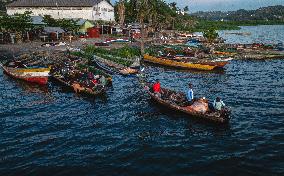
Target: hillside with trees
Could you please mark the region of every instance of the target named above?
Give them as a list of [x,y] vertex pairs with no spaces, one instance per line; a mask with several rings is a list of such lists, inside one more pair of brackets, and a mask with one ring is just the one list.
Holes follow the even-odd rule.
[[284,6],[278,5],[279,6],[275,6],[263,7],[256,10],[247,10],[241,9],[236,11],[220,12],[222,11],[204,12],[197,12],[190,15],[206,20],[221,21],[221,20],[226,21],[284,21]]

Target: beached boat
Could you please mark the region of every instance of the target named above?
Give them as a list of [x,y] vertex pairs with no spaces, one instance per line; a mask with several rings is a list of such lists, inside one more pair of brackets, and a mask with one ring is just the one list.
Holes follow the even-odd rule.
[[106,59],[99,57],[95,55],[93,57],[93,61],[96,65],[99,68],[111,74],[131,75],[138,73],[139,70],[134,68],[126,67],[122,65]]
[[107,43],[119,43],[130,42],[128,38],[109,38],[104,41]]
[[233,56],[237,54],[237,53],[230,52],[220,51],[214,51],[213,54],[216,55],[220,55],[229,56]]
[[1,65],[3,69],[4,72],[8,75],[14,78],[24,80],[28,82],[35,83],[43,85],[47,84],[50,70],[50,68],[16,68],[5,65]]
[[201,119],[220,124],[224,124],[229,122],[230,118],[230,112],[229,108],[226,108],[221,111],[215,111],[211,110],[205,111],[207,112],[196,111],[192,108],[179,101],[177,102],[173,101],[170,97],[173,95],[177,95],[178,93],[182,98],[184,102],[186,96],[182,93],[163,88],[161,90],[166,94],[168,95],[164,96],[163,93],[161,97],[157,96],[153,93],[150,90],[150,84],[146,84],[146,88],[147,92],[150,96],[155,102],[168,108],[175,111],[180,112],[187,114],[191,117],[194,117],[198,119]]
[[220,58],[207,58],[201,59],[194,57],[184,57],[176,56],[173,58],[169,58],[171,59],[179,61],[188,62],[190,62],[196,64],[208,65],[212,66],[216,66],[218,68],[222,68],[230,62],[233,58],[230,57],[226,58],[218,57]]
[[207,62],[209,63],[203,62],[198,63],[194,62],[187,62],[180,60],[181,61],[167,58],[155,57],[154,57],[147,54],[145,55],[144,56],[144,61],[156,64],[173,67],[185,69],[189,69],[202,70],[208,71],[212,70],[225,66],[225,64],[224,63],[218,64],[218,62]]

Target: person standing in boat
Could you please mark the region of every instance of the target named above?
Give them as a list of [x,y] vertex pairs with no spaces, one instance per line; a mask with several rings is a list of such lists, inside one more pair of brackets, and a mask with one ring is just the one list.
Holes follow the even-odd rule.
[[193,103],[194,97],[193,91],[192,88],[192,84],[190,83],[189,82],[188,87],[189,88],[186,95],[187,100],[191,105]]
[[213,106],[215,110],[219,111],[223,110],[221,109],[225,107],[225,105],[223,101],[222,101],[220,97],[217,97],[214,101]]
[[155,83],[154,83],[152,88],[153,90],[153,92],[156,96],[161,97],[161,90],[160,81],[157,79]]

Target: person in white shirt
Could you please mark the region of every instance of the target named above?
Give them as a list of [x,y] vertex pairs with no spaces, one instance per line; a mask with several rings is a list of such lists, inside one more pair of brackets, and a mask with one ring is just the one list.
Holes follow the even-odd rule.
[[224,106],[225,108],[225,105],[223,101],[222,101],[220,97],[217,97],[214,101],[213,106],[215,110],[221,111]]

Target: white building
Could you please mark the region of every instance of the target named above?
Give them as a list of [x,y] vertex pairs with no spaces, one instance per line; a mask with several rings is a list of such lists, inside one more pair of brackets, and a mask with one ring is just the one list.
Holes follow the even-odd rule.
[[33,16],[39,16],[50,15],[56,19],[69,18],[67,19],[73,18],[75,19],[79,18],[91,20],[115,21],[114,12],[114,8],[110,1],[106,0],[18,0],[6,6],[8,15],[13,15],[17,13],[21,14],[27,11],[31,11]]

